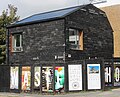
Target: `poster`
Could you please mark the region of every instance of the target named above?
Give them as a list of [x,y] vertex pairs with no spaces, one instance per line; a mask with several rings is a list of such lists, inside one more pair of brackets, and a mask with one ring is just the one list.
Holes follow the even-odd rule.
[[82,90],[82,65],[78,64],[80,65],[68,65],[69,81],[69,89],[70,91],[77,90]]
[[53,92],[53,68],[51,67],[43,67],[42,70],[42,91],[45,92]]
[[101,89],[101,83],[100,70],[100,64],[87,64],[87,78],[88,90],[91,89]]
[[112,86],[112,67],[110,66],[105,66],[105,86]]
[[19,68],[17,67],[11,67],[10,70],[10,89],[18,89],[18,88],[19,83],[18,85],[19,78]]
[[120,86],[120,66],[118,65],[119,66],[115,65],[114,72],[114,86]]
[[31,68],[28,66],[24,67],[22,67],[22,90],[30,90],[31,84]]
[[55,67],[55,91],[59,92],[63,92],[64,90],[64,67]]
[[37,66],[35,67],[34,68],[34,89],[38,89],[39,91],[40,87],[40,79],[41,75],[40,77],[41,68]]

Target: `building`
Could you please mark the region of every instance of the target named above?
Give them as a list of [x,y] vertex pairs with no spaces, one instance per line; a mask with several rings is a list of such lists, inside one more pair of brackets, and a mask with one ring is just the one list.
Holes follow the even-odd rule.
[[115,58],[119,58],[120,56],[120,44],[119,46],[120,42],[120,26],[119,28],[120,22],[120,5],[112,5],[114,6],[109,6],[101,8],[101,9],[105,11],[109,20],[114,32],[113,34],[114,36],[114,56]]
[[[7,63],[10,67],[10,90],[17,90],[28,91],[39,90],[39,89],[43,92],[51,92],[55,91],[59,92],[64,91],[68,91],[68,70],[69,64],[82,64],[81,60],[102,58],[105,59],[109,59],[113,58],[113,31],[107,18],[106,13],[101,10],[90,4],[86,5],[69,8],[54,11],[43,13],[37,14],[24,19],[13,24],[8,27],[7,38]],[[71,90],[77,89],[79,85],[75,82]],[[98,71],[97,74],[100,74],[100,65],[96,65]],[[83,90],[82,81],[81,82],[81,86],[79,90]],[[101,85],[97,83],[98,89],[101,89]],[[88,89],[97,89],[90,86]],[[82,70],[77,67],[77,69]],[[100,81],[102,79],[99,79],[99,83]],[[70,70],[74,67],[74,65]],[[82,72],[81,75],[82,77]]]
[[[101,8],[101,9],[105,11],[108,18],[113,29],[114,41],[114,63],[111,65],[105,66],[107,67],[106,71],[107,69],[107,73],[108,73],[107,76],[109,75],[108,74],[110,74],[111,71],[111,74],[115,74],[114,75],[113,79],[114,78],[113,82],[110,78],[109,80],[110,77],[106,77],[108,78],[106,79],[107,81],[105,82],[109,83],[114,82],[114,85],[112,86],[118,86],[116,87],[120,86],[120,79],[118,77],[120,73],[119,74],[120,68],[120,46],[119,45],[120,41],[120,37],[119,39],[120,35],[120,27],[119,29],[120,21],[120,10],[119,12],[120,8],[120,5],[112,5],[114,6],[109,6]],[[115,72],[114,73],[112,72],[112,68],[113,68]]]

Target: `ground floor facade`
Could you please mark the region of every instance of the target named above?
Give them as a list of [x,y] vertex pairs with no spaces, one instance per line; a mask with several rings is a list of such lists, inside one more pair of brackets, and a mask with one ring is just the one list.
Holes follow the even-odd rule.
[[45,64],[31,65],[27,65],[21,64],[23,65],[18,64],[14,64],[10,66],[1,66],[0,69],[0,77],[1,75],[0,82],[0,91],[19,92],[30,92],[49,93],[56,93],[73,92],[95,90],[103,90],[108,87],[119,87],[120,85],[120,63],[119,59],[107,59],[109,60],[101,59],[90,59],[88,60],[84,60],[65,63],[61,63]]

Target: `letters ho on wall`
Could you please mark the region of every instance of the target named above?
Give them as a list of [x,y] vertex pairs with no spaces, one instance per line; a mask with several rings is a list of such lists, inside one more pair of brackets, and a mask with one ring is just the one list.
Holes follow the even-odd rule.
[[114,86],[120,86],[120,65],[115,65],[114,68]]

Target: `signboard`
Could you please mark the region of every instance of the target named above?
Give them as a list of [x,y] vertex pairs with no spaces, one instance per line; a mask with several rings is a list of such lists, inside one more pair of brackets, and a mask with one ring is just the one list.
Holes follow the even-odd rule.
[[114,86],[120,86],[120,66],[118,65],[119,66],[115,65],[114,70]]
[[22,67],[22,90],[30,90],[31,84],[31,70],[30,72],[31,68],[28,66],[24,67]]
[[51,67],[43,67],[42,70],[42,91],[47,92],[53,92],[53,68]]
[[39,91],[40,87],[40,79],[41,75],[40,77],[41,68],[37,66],[34,68],[34,89],[38,89]]
[[108,65],[109,66],[105,66],[105,86],[112,86],[112,67]]
[[88,89],[101,89],[101,83],[100,70],[100,64],[87,64],[87,79]]
[[18,89],[19,76],[18,71],[19,73],[19,68],[17,67],[10,67],[10,89]]
[[63,92],[64,90],[64,67],[55,67],[55,91],[58,92]]
[[69,89],[70,91],[77,90],[82,90],[82,65],[78,64],[80,65],[68,65],[69,81]]

